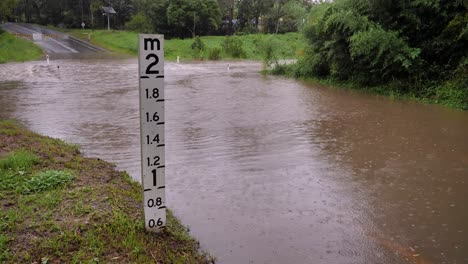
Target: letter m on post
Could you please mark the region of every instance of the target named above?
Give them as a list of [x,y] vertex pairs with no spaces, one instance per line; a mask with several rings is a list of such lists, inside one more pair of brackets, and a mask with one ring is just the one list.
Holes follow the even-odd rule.
[[148,50],[148,45],[150,48],[150,50],[154,50],[154,45],[156,42],[156,50],[160,50],[160,40],[158,39],[149,38],[145,38],[144,41],[144,49],[147,50]]

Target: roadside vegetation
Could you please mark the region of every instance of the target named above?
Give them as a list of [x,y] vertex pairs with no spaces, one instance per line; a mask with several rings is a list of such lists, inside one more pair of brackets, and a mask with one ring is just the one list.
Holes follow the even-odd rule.
[[330,83],[396,97],[408,97],[468,110],[468,1],[397,1],[393,3],[383,0],[362,1],[358,0],[337,0],[332,3],[326,2],[312,6],[309,22],[304,31],[308,44],[304,58],[294,65],[279,65],[271,72],[301,78],[313,78]]
[[32,42],[10,34],[0,28],[0,63],[15,62],[27,61],[32,60],[39,59],[43,54],[42,50]]
[[213,258],[200,251],[198,242],[189,236],[185,227],[169,212],[166,230],[159,234],[146,233],[144,229],[141,186],[129,178],[125,172],[116,171],[113,164],[94,158],[86,158],[81,155],[77,146],[64,143],[63,141],[39,135],[23,128],[13,121],[0,121],[0,263],[207,263],[214,262]]
[[[182,60],[204,60],[237,59],[263,60],[265,56],[265,50],[267,46],[274,48],[276,56],[280,59],[290,59],[299,57],[303,55],[306,44],[305,40],[302,34],[294,32],[276,35],[272,34],[249,34],[237,36],[207,36],[197,37],[193,39],[189,38],[184,39],[174,38],[165,41],[165,55],[167,60],[176,60],[177,56]],[[67,32],[78,38],[87,39],[87,33],[91,33],[91,43],[101,46],[112,51],[134,55],[138,52],[137,42],[139,33],[126,31],[118,31],[96,30],[92,31],[74,30],[67,30]]]

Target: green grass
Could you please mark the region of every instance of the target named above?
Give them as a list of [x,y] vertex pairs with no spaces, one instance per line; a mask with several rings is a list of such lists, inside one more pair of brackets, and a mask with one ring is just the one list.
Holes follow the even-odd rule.
[[54,189],[61,186],[71,183],[75,178],[74,174],[69,171],[61,170],[46,170],[38,173],[34,175],[29,180],[25,182],[22,193],[27,194],[45,191]]
[[42,50],[32,42],[13,35],[0,29],[0,63],[4,63],[18,61],[26,61],[39,59],[43,54]]
[[159,234],[146,232],[144,228],[141,185],[133,181],[126,173],[116,171],[113,164],[100,160],[81,156],[76,145],[69,145],[60,140],[42,136],[27,130],[12,121],[0,121],[0,263],[213,263],[214,259],[199,249],[199,243],[192,238],[185,227],[168,211],[167,229]]
[[33,165],[39,162],[39,158],[34,154],[30,152],[22,150],[17,150],[12,152],[11,152],[0,160],[0,171],[15,170],[27,170],[31,169]]
[[[286,34],[273,35],[255,34],[236,36],[243,41],[243,48],[246,55],[245,59],[254,60],[263,60],[262,45],[265,41],[276,43],[277,54],[280,59],[291,59],[303,55],[306,42],[301,33],[288,33]],[[87,39],[86,33],[91,33],[91,42],[112,51],[132,55],[136,55],[138,51],[137,45],[138,37],[138,33],[125,31],[89,30],[76,30],[65,30],[77,38]],[[165,41],[165,58],[168,60],[176,60],[178,55],[182,61],[188,61],[192,60],[200,54],[195,54],[191,47],[194,39],[180,39],[174,38]],[[202,36],[201,39],[205,46],[205,50],[202,55],[202,59],[208,59],[209,50],[215,48],[222,48],[225,36]],[[236,59],[223,51],[221,54],[221,59]]]
[[323,78],[311,76],[307,77],[298,77],[296,73],[300,64],[290,64],[288,65],[276,65],[269,69],[264,71],[264,73],[276,75],[283,75],[292,78],[296,78],[305,82],[310,83],[323,85],[332,88],[353,90],[364,93],[381,95],[388,97],[393,100],[411,100],[418,101],[425,104],[438,104],[446,107],[464,110],[468,110],[468,97],[467,80],[466,76],[460,76],[444,82],[434,83],[424,83],[416,84],[394,83],[372,86],[365,86],[351,80],[347,80],[343,81],[330,78]]

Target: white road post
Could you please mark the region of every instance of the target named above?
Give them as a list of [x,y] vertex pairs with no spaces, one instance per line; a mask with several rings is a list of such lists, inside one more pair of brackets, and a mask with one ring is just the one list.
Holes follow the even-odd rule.
[[166,224],[165,176],[165,121],[164,102],[165,98],[164,87],[164,36],[151,34],[139,34],[139,84],[141,147],[141,157],[143,196],[145,222],[145,226],[148,231],[159,232]]

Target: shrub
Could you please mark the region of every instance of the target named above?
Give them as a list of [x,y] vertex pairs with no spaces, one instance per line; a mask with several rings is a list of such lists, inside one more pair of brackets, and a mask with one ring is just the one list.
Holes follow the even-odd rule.
[[273,37],[266,37],[261,40],[258,46],[262,56],[262,60],[263,62],[264,68],[266,68],[270,66],[274,66],[273,67],[278,65],[278,51],[277,47],[282,44]]
[[224,39],[223,45],[223,49],[226,53],[235,58],[245,58],[246,54],[243,48],[243,43],[241,39],[235,36],[229,36]]
[[131,19],[125,25],[126,29],[133,31],[144,33],[149,33],[153,31],[152,25],[150,19],[142,13],[138,13],[134,15],[133,15]]
[[26,194],[45,191],[50,190],[69,183],[76,178],[71,172],[67,171],[48,170],[46,171],[40,172],[35,175],[24,184],[23,188],[22,193]]
[[205,45],[202,40],[201,40],[199,36],[196,36],[193,43],[192,42],[191,47],[193,50],[197,50],[197,51],[201,50],[205,50]]
[[192,44],[191,45],[192,51],[193,49],[193,55],[192,53],[193,58],[203,59],[204,55],[205,45],[198,35],[196,36]]
[[221,49],[216,47],[214,48],[209,49],[208,54],[209,61],[210,60],[217,60],[221,59]]
[[30,169],[33,165],[38,163],[39,162],[39,158],[34,154],[30,152],[22,150],[20,150],[12,152],[0,160],[0,171],[3,170],[9,170],[7,169],[16,170],[26,170]]
[[8,170],[4,171],[0,170],[0,190],[12,190],[16,189],[16,187],[22,183],[22,178],[18,176],[22,176],[22,175],[11,170]]

